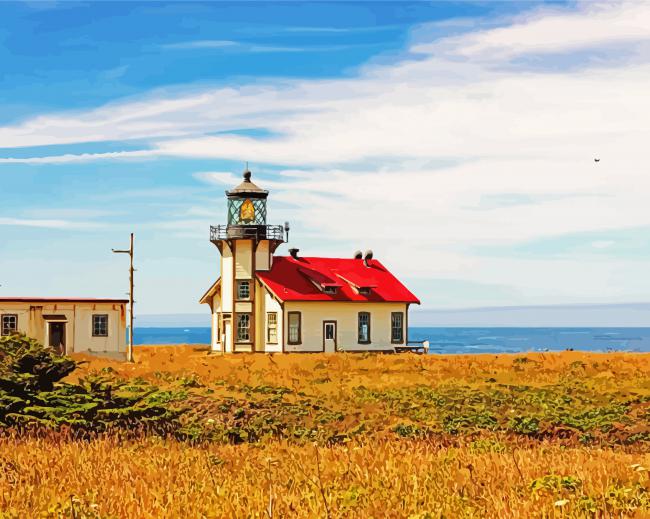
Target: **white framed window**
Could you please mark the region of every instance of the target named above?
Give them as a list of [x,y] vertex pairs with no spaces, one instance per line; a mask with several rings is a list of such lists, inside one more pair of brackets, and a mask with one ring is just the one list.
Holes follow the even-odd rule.
[[108,314],[93,314],[92,319],[92,337],[108,337]]
[[278,340],[277,329],[277,312],[268,312],[267,315],[267,343],[277,344]]
[[358,317],[358,343],[363,344],[370,344],[370,312],[359,312]]
[[294,345],[301,344],[301,312],[288,312],[288,343]]
[[1,335],[5,336],[10,335],[16,332],[18,328],[17,324],[18,320],[17,314],[2,314],[0,323],[1,327]]
[[238,313],[237,316],[237,342],[250,342],[250,321],[251,315],[248,313]]
[[404,338],[404,312],[391,312],[391,342],[399,344],[403,342]]
[[250,281],[247,280],[237,281],[237,300],[246,300],[250,299]]

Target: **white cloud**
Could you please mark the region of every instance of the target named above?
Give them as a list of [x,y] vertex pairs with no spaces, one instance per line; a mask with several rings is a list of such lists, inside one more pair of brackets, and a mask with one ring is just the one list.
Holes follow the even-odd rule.
[[0,158],[0,164],[59,164],[87,162],[99,160],[131,159],[151,158],[161,153],[154,150],[137,150],[135,151],[125,151],[115,152],[95,153],[67,154],[51,156],[18,158],[12,157]]
[[189,41],[167,44],[163,45],[162,48],[173,49],[202,49],[225,48],[231,47],[239,45],[238,42],[230,40],[197,40],[193,41]]
[[101,224],[90,222],[73,221],[58,219],[34,219],[14,218],[0,217],[0,226],[12,226],[29,227],[55,229],[88,229],[100,227],[103,225]]
[[198,172],[194,174],[195,178],[200,180],[204,180],[211,183],[216,183],[222,185],[227,185],[231,187],[239,183],[242,180],[231,172]]
[[435,43],[418,46],[415,50],[419,52],[431,53],[447,50],[457,55],[475,58],[481,57],[491,60],[528,54],[538,54],[564,52],[619,44],[629,44],[650,41],[650,7],[647,3],[637,2],[624,2],[613,4],[594,2],[582,2],[579,12],[572,12],[565,9],[556,11],[545,9],[529,14],[525,14],[511,25],[454,37]]
[[356,45],[321,45],[299,46],[285,46],[266,44],[260,44],[240,42],[228,40],[196,40],[163,45],[162,48],[175,50],[209,49],[232,50],[230,51],[257,53],[283,53],[326,52],[338,51],[348,49]]
[[612,247],[616,242],[612,240],[596,240],[591,243],[591,247],[598,249],[604,249]]

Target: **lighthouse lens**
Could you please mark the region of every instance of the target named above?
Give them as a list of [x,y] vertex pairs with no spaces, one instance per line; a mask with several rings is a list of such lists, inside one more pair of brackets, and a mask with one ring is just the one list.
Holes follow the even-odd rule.
[[253,204],[250,199],[246,199],[241,206],[240,211],[240,221],[247,224],[255,221],[255,209]]

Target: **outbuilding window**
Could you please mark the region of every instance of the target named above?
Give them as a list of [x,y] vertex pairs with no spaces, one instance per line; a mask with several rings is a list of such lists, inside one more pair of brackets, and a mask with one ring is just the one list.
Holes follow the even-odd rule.
[[94,314],[92,317],[92,337],[108,337],[108,314]]
[[358,344],[368,344],[371,342],[370,337],[370,325],[371,327],[370,318],[370,312],[359,312],[358,317]]
[[250,319],[251,315],[248,313],[241,313],[237,315],[237,342],[250,342]]
[[268,312],[267,315],[267,343],[273,344],[277,344],[278,340],[277,331],[277,312]]
[[10,335],[16,332],[18,328],[17,323],[18,318],[17,314],[3,314],[1,317],[1,335],[5,336]]
[[250,283],[247,279],[243,281],[238,281],[237,286],[237,300],[246,300],[250,299]]
[[404,312],[391,312],[391,342],[394,343],[399,344],[403,343],[404,333]]
[[294,345],[301,344],[301,312],[288,312],[288,343]]

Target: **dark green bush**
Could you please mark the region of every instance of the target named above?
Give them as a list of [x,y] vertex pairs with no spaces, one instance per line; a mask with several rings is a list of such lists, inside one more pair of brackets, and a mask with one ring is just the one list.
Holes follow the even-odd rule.
[[167,432],[176,428],[179,411],[163,405],[174,399],[166,392],[161,392],[154,386],[148,384],[133,386],[109,376],[106,369],[101,375],[91,375],[74,384],[60,382],[64,377],[73,372],[77,365],[75,361],[24,335],[13,335],[0,338],[0,425],[19,428],[43,427],[57,430],[64,426],[74,430],[99,432],[113,428],[136,429],[157,432]]

